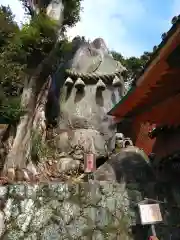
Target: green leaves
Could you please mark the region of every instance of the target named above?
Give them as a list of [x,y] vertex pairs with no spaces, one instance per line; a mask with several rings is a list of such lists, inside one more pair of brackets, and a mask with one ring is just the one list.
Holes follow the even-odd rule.
[[14,21],[14,17],[12,13],[10,7],[0,6],[0,50],[2,53],[2,48],[7,44],[10,42],[10,41],[15,35],[18,31],[18,27],[16,23]]
[[82,10],[81,5],[81,1],[83,0],[64,0],[62,1],[64,5],[64,16],[63,25],[65,28],[68,27],[73,27],[80,19],[80,11]]
[[22,109],[20,109],[20,97],[26,73],[27,74],[31,74],[37,66],[49,53],[53,47],[56,41],[56,23],[50,19],[44,14],[40,14],[32,19],[29,24],[24,25],[20,31],[16,24],[13,20],[13,16],[9,8],[1,7],[0,10],[0,31],[4,31],[4,34],[1,34],[0,39],[0,73],[1,97],[0,115],[8,121],[14,121],[18,120],[23,113]]
[[20,101],[20,99],[16,97],[12,97],[10,98],[5,100],[1,106],[0,107],[0,111],[1,121],[2,119],[7,123],[12,123],[18,121],[21,116],[24,115],[25,111],[25,110],[21,108]]
[[24,64],[26,63],[28,69],[32,69],[36,68],[39,63],[47,56],[55,44],[55,43],[57,39],[56,22],[50,19],[45,15],[43,14],[39,14],[32,19],[29,24],[24,25],[18,36],[16,37],[15,42],[16,40],[16,45],[21,45],[22,55],[27,57],[26,58],[26,62],[24,62]]
[[[65,31],[66,31],[67,27],[73,27],[80,19],[80,15],[81,9],[82,11],[81,4],[82,0],[62,0],[62,2],[64,6],[64,13],[63,15],[64,17],[62,25],[62,30]],[[46,8],[47,8],[50,3],[51,5],[52,0],[39,0],[36,5],[36,6],[40,11],[41,13],[46,12]],[[28,0],[20,0],[22,3],[27,13],[33,17],[37,16],[36,15],[36,13],[35,13],[30,5]]]
[[[25,24],[22,29],[15,32],[14,36],[12,36],[8,43],[3,45],[2,49],[2,53],[0,56],[0,76],[1,84],[4,89],[7,93],[11,94],[12,89],[11,84],[17,89],[17,95],[19,94],[18,87],[22,88],[23,84],[24,78],[25,73],[31,73],[37,66],[49,53],[53,47],[55,43],[57,38],[56,33],[56,23],[43,14],[40,14],[31,20],[29,24]],[[3,42],[7,42],[5,36]],[[9,22],[6,24],[10,24]]]
[[151,53],[147,52],[143,52],[145,53],[140,57],[139,58],[137,57],[124,58],[121,54],[114,51],[112,52],[111,52],[115,60],[120,61],[123,66],[125,66],[128,72],[127,73],[127,79],[124,80],[129,81],[131,82],[134,78],[144,67],[149,60],[151,56]]
[[[32,14],[29,23],[23,25],[20,30],[9,7],[0,6],[0,84],[1,88],[0,99],[0,114],[7,119],[18,119],[22,112],[14,100],[15,98],[20,100],[20,97],[24,83],[25,76],[33,74],[38,65],[47,57],[56,44],[59,32],[58,31],[59,27],[57,22],[49,18],[44,11],[50,2],[50,1],[41,0],[39,8],[43,10],[38,14]],[[79,20],[80,12],[80,4],[81,0],[66,0],[64,3],[65,10],[64,29],[67,27],[72,26]],[[71,43],[68,43],[65,38],[59,45],[57,50],[54,54],[57,61],[63,59],[64,51],[71,51]],[[31,14],[32,9],[30,8],[29,1],[25,0],[21,0],[27,11]]]

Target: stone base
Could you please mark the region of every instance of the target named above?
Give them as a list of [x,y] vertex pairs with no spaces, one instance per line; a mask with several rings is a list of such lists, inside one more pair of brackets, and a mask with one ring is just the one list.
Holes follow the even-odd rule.
[[33,185],[12,185],[0,187],[0,239],[4,240],[25,239],[27,240],[32,239],[62,240],[73,239],[89,239],[90,235],[94,239],[100,240],[106,239],[111,240],[115,239],[132,240],[143,240],[148,239],[149,234],[151,234],[148,226],[144,227],[140,225],[137,207],[137,203],[147,196],[145,189],[154,193],[154,199],[159,199],[168,202],[161,205],[163,220],[162,224],[156,224],[157,235],[160,239],[169,240],[168,236],[175,230],[175,226],[179,223],[180,215],[180,208],[174,206],[175,200],[169,198],[171,192],[175,191],[177,196],[177,189],[172,186],[166,186],[153,182],[144,184],[144,186],[135,183],[130,185],[104,182],[90,182],[92,183],[70,184],[56,183]]
[[[70,133],[66,132],[64,132],[60,134],[56,137],[57,147],[58,148],[60,152],[69,152],[77,146],[82,147],[84,150],[84,152],[89,152],[89,151],[96,154],[96,156],[100,157],[101,156],[107,156],[108,154],[108,147],[104,137],[97,131],[96,130],[88,129],[76,129]],[[109,151],[111,150],[113,149],[109,149]]]

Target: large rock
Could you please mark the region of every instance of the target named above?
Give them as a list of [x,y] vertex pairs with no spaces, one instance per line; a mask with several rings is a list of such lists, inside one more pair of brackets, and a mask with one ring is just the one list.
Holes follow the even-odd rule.
[[61,158],[59,162],[58,160],[57,167],[57,171],[62,172],[60,173],[65,172],[66,172],[78,170],[78,169],[80,166],[80,162],[79,160],[75,160],[69,157],[69,158],[67,157],[65,158]]
[[[105,163],[99,167],[95,173],[95,176],[96,180],[105,180],[105,181],[109,180],[113,181],[114,180],[120,183],[122,182],[129,183],[134,182],[139,183],[143,183],[147,182],[152,181],[155,179],[155,174],[154,176],[153,171],[149,163],[149,160],[147,156],[143,151],[136,147],[132,146],[131,146],[121,150],[119,153],[112,155],[112,157]],[[111,175],[111,180],[110,178]]]
[[[57,147],[59,151],[68,152],[76,145],[83,147],[85,152],[92,152],[96,154],[97,158],[104,156],[108,156],[109,153],[112,152],[115,146],[115,137],[116,127],[111,116],[108,116],[107,113],[120,99],[124,94],[124,86],[123,75],[125,68],[109,54],[109,52],[103,39],[97,39],[93,42],[89,43],[79,38],[75,38],[72,43],[73,47],[70,59],[66,64],[59,68],[59,74],[55,74],[56,83],[60,82],[59,79],[63,79],[60,89],[59,110],[58,127],[57,131],[58,135],[56,139]],[[118,84],[113,85],[113,81],[116,77]],[[66,72],[62,74],[64,68]]]

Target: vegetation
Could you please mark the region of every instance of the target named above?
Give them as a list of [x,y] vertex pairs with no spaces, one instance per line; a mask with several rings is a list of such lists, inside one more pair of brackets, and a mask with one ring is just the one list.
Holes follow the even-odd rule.
[[[32,128],[36,130],[41,112],[40,108],[44,108],[47,98],[47,93],[46,88],[49,89],[51,80],[47,77],[56,69],[54,69],[63,56],[63,52],[68,50],[70,46],[64,36],[64,34],[67,28],[72,26],[79,20],[80,12],[80,1],[68,0],[64,5],[64,12],[67,17],[64,17],[62,22],[55,21],[46,15],[46,7],[47,1],[38,1],[44,4],[38,7],[40,11],[37,13],[28,5],[29,1],[22,0],[23,6],[24,6],[29,17],[29,22],[19,28],[9,7],[0,6],[0,32],[1,30],[0,41],[0,119],[1,123],[9,123],[18,126],[13,136],[12,148],[7,155],[4,167],[4,173],[9,168],[15,165],[22,166],[26,163],[26,158],[30,156]],[[59,41],[59,36],[63,40]],[[17,150],[21,147],[22,151]]]
[[140,74],[139,73],[144,67],[150,58],[151,54],[152,53],[146,52],[144,52],[144,53],[140,58],[136,57],[124,58],[121,54],[114,51],[113,50],[112,54],[115,60],[119,61],[126,67],[127,71],[127,76],[126,81],[130,83],[131,84],[136,75]]
[[[62,3],[64,6],[64,10],[62,22],[62,27],[61,31],[66,31],[68,27],[73,27],[80,19],[80,11],[82,10],[81,7],[81,0],[63,0]],[[22,3],[26,11],[26,13],[32,17],[33,17],[37,14],[34,13],[29,1],[27,0],[20,0]],[[40,13],[45,12],[45,10],[50,2],[50,0],[43,0],[41,1],[37,1],[36,7],[40,10]]]
[[31,158],[35,161],[37,162],[50,156],[51,157],[52,157],[54,152],[53,150],[55,150],[50,146],[51,145],[47,143],[49,142],[43,142],[41,141],[42,137],[38,131],[32,130],[32,137],[31,154]]
[[79,13],[82,9],[81,8],[81,0],[64,0],[62,1],[64,5],[64,11],[63,28],[64,32],[67,28],[68,27],[72,27],[80,20],[80,16]]
[[[19,104],[15,106],[14,102],[19,103],[18,99],[20,98],[26,77],[31,75],[39,64],[47,57],[57,41],[58,23],[47,16],[43,10],[37,15],[32,15],[32,10],[28,4],[29,1],[22,0],[24,6],[28,13],[32,16],[29,23],[24,25],[20,30],[9,7],[0,6],[0,11],[0,81],[0,106],[1,121],[11,120],[17,119],[17,112],[20,108]],[[69,27],[73,26],[79,19],[80,13],[80,1],[68,0],[70,1],[66,1],[65,8],[66,17],[64,19],[63,26],[64,32],[68,26]],[[63,50],[67,50],[67,42],[65,38],[64,40],[60,42],[55,53],[59,57]],[[9,105],[8,111],[5,111]],[[42,5],[40,9],[43,9]]]
[[[19,28],[9,7],[0,6],[0,69],[0,119],[1,123],[8,123],[18,126],[12,138],[12,147],[7,155],[4,167],[5,171],[13,166],[23,166],[29,155],[32,160],[32,155],[43,155],[39,149],[43,146],[46,150],[45,142],[41,141],[37,126],[42,123],[42,135],[45,128],[41,119],[41,114],[45,109],[48,93],[51,83],[50,75],[55,71],[60,62],[65,60],[65,56],[67,52],[72,50],[72,44],[65,37],[67,28],[74,26],[79,21],[81,8],[81,0],[63,0],[64,8],[64,17],[61,22],[52,19],[48,17],[45,10],[50,1],[38,1],[41,5],[38,5],[39,11],[38,13],[34,11],[27,0],[20,0],[29,16],[29,22]],[[112,52],[114,58],[122,63],[128,70],[128,76],[127,81],[131,82],[138,70],[144,66],[148,59],[149,53],[145,53],[139,58],[132,57],[126,60],[120,53]],[[32,134],[32,131],[37,131],[36,136]],[[22,151],[18,151],[21,147]]]
[[[12,113],[13,112],[15,111],[20,107],[15,104],[14,103],[13,99],[19,95],[19,91],[21,83],[21,80],[23,72],[24,66],[17,62],[12,61],[10,58],[12,53],[15,52],[14,45],[13,47],[12,45],[12,39],[14,39],[19,33],[19,29],[15,21],[14,22],[14,17],[9,7],[0,6],[0,33],[1,31],[0,38],[0,84],[0,106],[1,122],[2,120],[2,116],[8,119],[12,117]],[[9,108],[13,109],[11,113],[9,113]],[[11,107],[8,108],[9,104]],[[10,45],[12,46],[11,48],[10,49]],[[13,107],[11,103],[13,103]]]
[[[20,30],[15,20],[10,8],[2,6],[0,8],[0,84],[0,106],[1,121],[17,120],[23,111],[21,110],[19,105],[20,101],[19,101],[26,77],[32,75],[39,63],[48,56],[57,41],[57,30],[58,26],[57,22],[51,19],[46,15],[44,10],[49,2],[50,1],[38,1],[44,4],[39,5],[40,12],[38,15],[33,13],[33,11],[27,0],[21,0],[26,10],[27,14],[31,16],[29,23],[24,25]],[[114,58],[122,63],[128,70],[128,74],[127,81],[131,81],[140,69],[144,66],[148,59],[150,53],[145,53],[139,58],[133,57],[125,59],[120,53],[112,52]],[[81,8],[80,5],[81,1],[73,0],[66,1],[63,1],[64,5],[64,17],[62,27],[62,32],[65,32],[68,27],[71,27],[79,21]],[[59,44],[55,53],[57,55],[57,59],[56,63],[60,61],[63,57],[63,52],[67,52],[71,48],[71,44],[64,38]],[[12,108],[12,111],[8,110]]]

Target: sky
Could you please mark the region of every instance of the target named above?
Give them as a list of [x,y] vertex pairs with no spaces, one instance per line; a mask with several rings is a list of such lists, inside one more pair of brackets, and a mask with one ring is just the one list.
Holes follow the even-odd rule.
[[[85,39],[93,40],[98,37],[102,37],[110,50],[114,50],[126,57],[142,55],[144,51],[152,51],[154,45],[158,45],[161,41],[161,37],[162,33],[167,32],[171,26],[171,20],[173,16],[180,14],[180,0],[84,0],[82,4],[83,10],[81,13],[81,21],[74,27],[68,30],[68,36],[71,38],[78,35],[87,37]],[[18,0],[0,0],[1,5],[9,5],[15,15],[15,18],[19,23],[25,21],[24,16],[24,12],[21,5]]]

